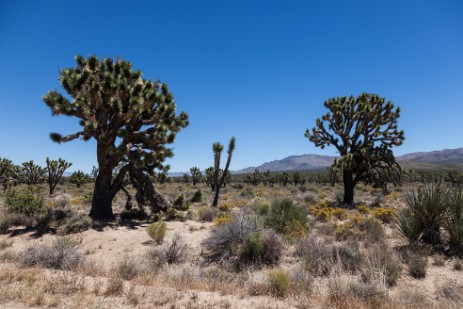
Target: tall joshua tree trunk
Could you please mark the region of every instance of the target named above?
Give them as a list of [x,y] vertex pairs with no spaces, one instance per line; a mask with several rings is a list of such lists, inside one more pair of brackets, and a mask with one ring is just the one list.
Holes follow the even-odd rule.
[[90,213],[90,217],[95,220],[113,219],[114,217],[112,209],[112,202],[114,195],[111,190],[112,174],[111,170],[105,169],[100,169],[98,175],[96,179],[95,184],[92,201],[92,205]]
[[354,191],[355,185],[353,177],[353,171],[343,170],[343,181],[344,191],[343,204],[348,207],[351,208],[354,204],[353,200],[354,196]]

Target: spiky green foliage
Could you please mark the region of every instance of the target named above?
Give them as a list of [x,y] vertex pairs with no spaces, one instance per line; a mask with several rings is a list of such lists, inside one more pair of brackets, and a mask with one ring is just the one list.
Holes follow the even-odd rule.
[[190,168],[191,177],[194,186],[199,182],[200,182],[202,178],[202,174],[199,168],[197,167],[194,167]]
[[278,183],[279,181],[280,185],[285,186],[290,183],[291,183],[292,180],[291,177],[287,172],[283,172],[282,174],[278,176]]
[[69,182],[75,184],[77,188],[79,188],[84,184],[90,181],[90,179],[83,171],[79,170],[73,172],[69,178]]
[[44,181],[45,177],[46,170],[38,165],[34,164],[33,160],[30,160],[32,161],[22,163],[21,177],[23,182],[30,185],[42,183]]
[[423,231],[422,223],[413,211],[407,208],[402,209],[396,213],[396,222],[398,230],[406,237],[411,244],[416,244],[419,240]]
[[[133,69],[132,64],[124,60],[107,58],[99,59],[95,56],[87,58],[76,56],[76,67],[63,69],[60,73],[60,83],[72,100],[57,91],[49,92],[42,98],[54,115],[64,115],[78,117],[82,130],[65,136],[54,132],[49,136],[56,142],[61,143],[80,138],[85,141],[95,138],[97,147],[98,174],[95,181],[95,187],[90,215],[95,219],[108,219],[113,217],[111,201],[115,195],[121,188],[124,177],[128,172],[137,192],[137,201],[139,205],[148,201],[155,210],[159,210],[158,196],[148,175],[154,175],[154,169],[162,169],[164,160],[173,156],[172,149],[165,146],[175,141],[176,134],[189,123],[187,113],[176,114],[176,105],[173,97],[166,84],[142,78],[142,72]],[[113,170],[121,162],[125,163],[116,177],[112,177]]]
[[305,136],[318,147],[323,148],[332,145],[339,151],[340,157],[334,164],[342,169],[343,173],[344,191],[343,203],[349,206],[353,206],[354,188],[360,182],[383,184],[389,182],[400,183],[401,168],[395,160],[391,148],[402,144],[404,139],[404,132],[398,130],[397,121],[400,116],[400,107],[395,108],[392,102],[386,100],[375,94],[363,93],[356,98],[352,96],[331,98],[324,102],[324,106],[330,111],[316,121],[316,126],[311,130],[307,129]]
[[448,205],[448,210],[447,214],[444,219],[443,226],[448,233],[449,237],[449,244],[452,250],[456,253],[463,254],[463,188],[456,188],[449,194]]
[[441,242],[440,228],[445,214],[447,210],[447,206],[448,190],[445,189],[439,186],[431,185],[427,185],[417,191],[418,192],[412,191],[407,197],[407,202],[409,207],[419,221],[423,228],[423,232],[421,237],[424,242],[428,244],[435,245]]
[[14,163],[10,160],[5,158],[0,158],[0,183],[3,187],[4,191],[5,190],[11,187],[11,185],[15,185],[19,183],[20,182],[21,174],[21,168],[13,164]]
[[47,166],[46,170],[48,174],[49,194],[53,194],[54,190],[59,182],[65,170],[72,166],[72,163],[66,161],[60,158],[57,160],[50,160],[47,156],[46,160]]
[[235,148],[235,139],[236,138],[232,137],[229,144],[227,153],[228,155],[226,165],[223,171],[222,175],[220,175],[220,169],[221,153],[223,150],[223,145],[217,142],[213,144],[214,162],[213,179],[212,184],[213,182],[213,190],[215,190],[214,199],[212,206],[217,207],[218,205],[219,194],[220,188],[224,185],[225,181],[229,174],[228,170],[231,162],[233,152]]

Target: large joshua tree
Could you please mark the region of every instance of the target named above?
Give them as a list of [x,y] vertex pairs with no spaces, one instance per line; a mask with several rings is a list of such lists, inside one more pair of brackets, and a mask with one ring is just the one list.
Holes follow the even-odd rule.
[[[90,215],[93,219],[113,219],[112,199],[122,187],[124,178],[128,174],[137,190],[137,201],[139,205],[148,200],[155,211],[159,210],[156,204],[158,200],[149,175],[154,175],[154,169],[162,169],[165,158],[173,156],[172,149],[165,147],[174,141],[176,135],[180,130],[188,125],[188,115],[184,113],[176,114],[176,105],[173,97],[166,84],[142,78],[142,73],[133,69],[131,63],[120,59],[90,57],[86,59],[81,56],[76,56],[76,68],[67,68],[60,72],[60,83],[72,100],[55,90],[47,93],[43,99],[54,115],[74,116],[80,119],[79,123],[82,129],[72,134],[64,136],[57,133],[50,133],[51,140],[59,143],[66,142],[79,138],[88,142],[92,137],[96,140],[98,171],[96,178]],[[113,170],[121,163],[125,164],[113,178]]]
[[342,170],[344,190],[343,204],[349,207],[353,206],[355,185],[361,182],[383,185],[387,182],[400,183],[401,168],[394,158],[391,148],[402,144],[404,139],[404,132],[397,129],[397,121],[400,115],[400,107],[395,108],[393,104],[375,94],[363,93],[356,98],[352,96],[332,98],[324,102],[324,106],[330,111],[315,121],[317,126],[310,130],[306,130],[305,136],[318,147],[323,148],[332,144],[340,154],[340,158],[334,161],[334,165]]

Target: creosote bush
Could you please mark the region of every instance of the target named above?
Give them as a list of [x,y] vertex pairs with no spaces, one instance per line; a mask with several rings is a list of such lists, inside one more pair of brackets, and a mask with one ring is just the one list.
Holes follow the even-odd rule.
[[278,264],[281,257],[284,246],[280,236],[273,231],[269,230],[260,231],[249,233],[246,237],[243,244],[239,246],[239,258],[241,262],[258,265],[262,264],[269,265],[273,265]]
[[[305,234],[308,230],[308,220],[307,216],[308,214],[306,210],[302,208],[297,206],[289,199],[282,199],[273,201],[270,207],[270,211],[265,221],[265,225],[269,228],[273,229],[279,233],[290,234],[296,230],[297,230],[298,234]],[[305,236],[303,235],[297,235],[300,236]]]
[[19,262],[22,267],[30,267],[38,265],[48,268],[71,270],[82,264],[84,260],[84,256],[76,249],[81,245],[82,239],[65,236],[64,237],[60,237],[54,240],[51,245],[45,244],[34,244],[26,248],[19,256]]
[[290,283],[290,278],[288,274],[282,269],[273,269],[268,272],[268,276],[270,292],[274,295],[280,297],[284,297],[287,293],[289,289]]
[[146,229],[148,234],[156,243],[160,244],[163,240],[166,232],[167,226],[165,222],[155,222],[149,225],[148,225]]
[[26,215],[31,216],[41,211],[44,207],[44,202],[42,198],[35,195],[31,188],[20,190],[16,191],[16,190],[7,191],[5,199],[5,205],[8,210],[14,213]]

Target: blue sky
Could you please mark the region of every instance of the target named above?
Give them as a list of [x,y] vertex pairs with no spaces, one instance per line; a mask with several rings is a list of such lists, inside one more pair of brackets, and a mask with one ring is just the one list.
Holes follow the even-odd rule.
[[88,172],[96,162],[95,142],[75,141],[60,145],[52,143],[48,137],[50,132],[73,133],[78,128],[77,119],[66,117],[53,117],[41,98],[49,89],[61,89],[58,80],[59,69],[74,67],[74,55],[109,57],[120,57],[130,61],[150,79],[160,79],[168,84],[176,99],[178,111],[187,111],[190,116],[190,125],[178,134],[174,147],[175,157],[168,160],[172,172],[187,171],[192,165],[204,168],[212,165],[212,142],[219,141],[226,145],[233,135],[237,143],[231,168],[235,170],[292,155],[311,153],[334,155],[334,148],[318,149],[304,137],[305,128],[313,127],[316,118],[325,113],[323,102],[330,97],[375,92],[403,108],[398,128],[405,130],[406,142],[395,150],[396,154],[463,147],[463,1],[333,1],[34,1],[0,1],[0,157],[8,157],[18,164],[33,159],[44,166],[45,157],[56,158],[61,157],[73,163],[72,170],[81,169]]

